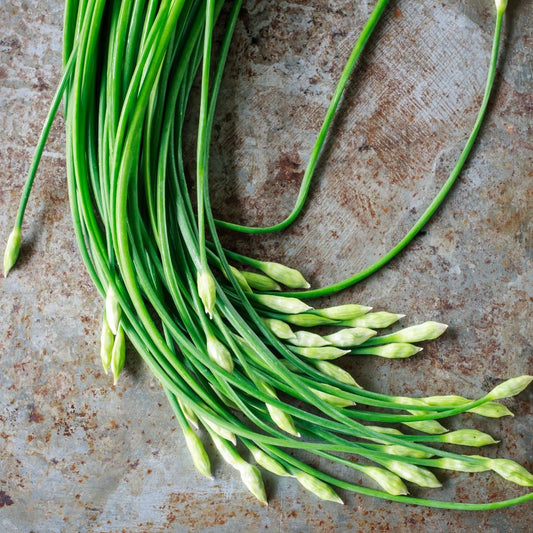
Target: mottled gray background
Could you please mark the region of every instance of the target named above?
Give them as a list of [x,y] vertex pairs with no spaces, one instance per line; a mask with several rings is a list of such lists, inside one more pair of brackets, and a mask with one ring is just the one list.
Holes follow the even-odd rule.
[[[0,279],[0,526],[3,531],[312,531],[531,531],[531,505],[474,514],[409,507],[341,493],[347,505],[324,504],[289,480],[265,476],[270,499],[268,509],[255,502],[231,470],[215,458],[215,479],[205,480],[194,471],[159,385],[132,352],[117,387],[101,372],[98,354],[101,302],[82,266],[71,227],[66,188],[63,121],[60,117],[54,126],[28,208],[20,261],[8,279]],[[236,249],[299,266],[315,287],[339,280],[373,262],[404,234],[444,181],[471,128],[481,98],[491,43],[494,13],[491,0],[393,1],[355,72],[316,177],[308,207],[293,227],[280,235],[231,239]],[[503,379],[532,371],[531,326],[532,271],[531,266],[532,151],[531,126],[531,2],[511,0],[504,30],[504,45],[491,106],[476,149],[445,205],[420,237],[392,263],[368,280],[332,299],[335,303],[355,301],[408,315],[403,323],[433,319],[451,324],[446,336],[409,361],[386,361],[363,358],[350,363],[355,376],[367,388],[398,394],[481,394]],[[275,2],[246,0],[222,89],[212,151],[213,204],[221,218],[266,225],[282,219],[293,205],[304,167],[340,71],[373,3],[365,1]],[[58,0],[0,0],[0,243],[7,239],[34,146],[60,74],[62,3]],[[462,423],[490,431],[501,442],[485,453],[513,458],[532,470],[532,388],[507,403],[517,417],[488,421],[465,415]],[[489,474],[439,475],[444,482],[443,492],[412,489],[412,494],[483,501],[515,496],[525,491]]]

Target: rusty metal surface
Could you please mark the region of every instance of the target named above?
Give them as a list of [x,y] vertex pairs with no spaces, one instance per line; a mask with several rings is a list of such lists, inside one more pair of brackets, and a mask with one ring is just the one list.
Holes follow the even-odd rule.
[[[71,228],[66,187],[63,126],[60,118],[53,129],[27,211],[24,245],[18,267],[0,284],[0,528],[4,531],[276,531],[460,531],[511,532],[532,531],[532,505],[491,512],[455,512],[409,507],[343,493],[345,507],[321,502],[289,480],[265,476],[271,504],[263,508],[247,492],[233,472],[209,449],[215,463],[214,480],[203,479],[193,469],[161,389],[134,353],[129,353],[125,371],[116,389],[100,369],[98,343],[101,301],[83,269]],[[280,235],[231,239],[237,249],[302,267],[314,286],[339,280],[371,263],[394,244],[412,224],[445,179],[470,130],[481,97],[491,42],[493,14],[492,1],[415,1],[393,0],[353,77],[313,187],[309,205],[292,229]],[[532,371],[531,270],[531,3],[511,1],[504,31],[505,39],[494,98],[478,144],[454,191],[422,235],[399,258],[370,279],[332,299],[336,302],[354,301],[406,314],[410,322],[432,319],[451,324],[446,336],[409,361],[359,360],[350,364],[359,382],[370,389],[404,395],[456,393],[476,397],[504,378]],[[262,225],[280,220],[292,206],[311,147],[339,73],[373,3],[348,1],[286,2],[246,0],[221,96],[212,154],[214,205],[220,217]],[[60,73],[62,2],[58,0],[0,0],[0,241],[4,244],[11,226],[29,161]],[[485,453],[514,459],[533,470],[532,389],[507,403],[517,417],[488,421],[464,416],[462,423],[488,431],[501,442]],[[443,492],[411,490],[416,495],[484,501],[519,495],[524,491],[489,474],[438,475],[444,482]]]

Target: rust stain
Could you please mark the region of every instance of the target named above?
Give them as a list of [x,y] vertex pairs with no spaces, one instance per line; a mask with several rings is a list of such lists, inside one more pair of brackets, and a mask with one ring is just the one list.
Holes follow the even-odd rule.
[[14,503],[11,497],[4,491],[0,490],[0,508],[7,506],[13,505]]

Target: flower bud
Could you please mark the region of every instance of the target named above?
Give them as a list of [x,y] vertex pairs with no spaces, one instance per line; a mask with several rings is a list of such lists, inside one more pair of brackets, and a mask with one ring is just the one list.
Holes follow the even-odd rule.
[[239,469],[241,465],[246,462],[242,458],[230,444],[224,439],[213,433],[210,433],[211,438],[217,449],[220,454],[226,462],[234,468]]
[[258,273],[246,271],[242,271],[241,273],[243,277],[251,288],[262,291],[278,291],[282,289],[274,280],[267,276]]
[[308,490],[314,494],[320,499],[334,502],[344,504],[344,503],[336,493],[329,485],[313,476],[302,471],[297,471],[294,475],[299,483]]
[[[423,433],[430,434],[441,434],[445,433],[449,430],[446,428],[436,420],[425,420],[421,421],[405,422],[402,424]],[[409,411],[413,414],[421,415],[426,413],[418,411]]]
[[406,315],[392,313],[384,311],[380,311],[378,312],[371,313],[349,320],[343,321],[341,325],[349,327],[361,327],[373,329],[378,329],[385,328],[389,326],[405,316]]
[[318,315],[332,319],[341,321],[355,319],[353,318],[359,317],[369,312],[373,308],[356,304],[346,304],[327,308],[317,309],[312,312]]
[[200,270],[197,274],[197,287],[199,296],[204,306],[205,313],[212,319],[212,313],[214,309],[216,301],[216,286],[214,278],[209,270]]
[[114,340],[111,357],[111,368],[114,378],[114,385],[116,385],[118,381],[118,378],[124,366],[125,360],[126,350],[125,339],[123,329],[120,325]]
[[215,434],[229,441],[235,446],[237,441],[235,434],[216,423],[211,421],[207,419],[202,419],[204,425],[211,429]]
[[296,332],[293,338],[288,339],[290,343],[296,346],[306,347],[313,347],[326,346],[330,344],[321,336],[304,330],[300,330]]
[[286,477],[291,475],[280,463],[262,450],[250,444],[249,448],[254,458],[258,465],[267,470],[277,475]]
[[310,288],[310,284],[307,282],[299,271],[281,264],[273,262],[261,262],[256,266],[268,276],[289,288],[295,289],[302,288],[306,289]]
[[314,394],[323,401],[333,406],[341,408],[348,407],[352,407],[357,404],[353,401],[346,398],[314,389],[311,388],[312,393]]
[[263,321],[268,328],[272,331],[276,337],[283,339],[290,339],[295,337],[295,334],[287,323],[281,320],[276,319],[272,318],[264,318]]
[[474,429],[461,429],[441,435],[441,441],[450,444],[466,446],[481,447],[487,445],[499,443],[488,434]]
[[199,422],[198,418],[192,409],[191,409],[181,401],[182,400],[177,399],[180,409],[190,425],[195,429],[199,429]]
[[239,285],[243,290],[243,291],[248,293],[252,292],[252,290],[243,273],[236,268],[230,265],[230,269],[232,273],[236,279]]
[[303,301],[296,298],[262,294],[258,295],[255,295],[255,299],[264,306],[277,311],[290,314],[297,314],[313,308],[303,302]]
[[361,388],[357,383],[350,373],[336,365],[331,363],[327,361],[317,360],[313,365],[318,369],[324,374],[335,379],[340,382],[360,388]]
[[492,400],[498,400],[514,396],[520,393],[530,384],[533,379],[533,376],[524,375],[514,378],[512,378],[498,385],[490,392],[485,397]]
[[302,327],[311,327],[329,325],[334,325],[338,324],[338,321],[317,315],[309,313],[304,313],[300,314],[289,314],[283,319],[294,325]]
[[232,373],[234,368],[233,360],[231,355],[229,351],[224,344],[215,337],[215,336],[208,332],[206,336],[207,350],[209,357],[219,366],[227,371],[227,372]]
[[436,488],[441,487],[441,484],[432,472],[424,468],[411,464],[395,460],[380,460],[380,462],[387,468],[402,478],[423,487]]
[[363,466],[361,471],[379,484],[387,493],[395,495],[404,495],[409,493],[405,485],[399,476],[389,471],[379,467],[371,466]]
[[481,461],[474,463],[464,461],[460,459],[444,458],[437,458],[432,460],[432,467],[449,470],[463,472],[481,472],[486,471],[490,469],[488,465]]
[[21,229],[18,227],[14,227],[9,236],[6,246],[3,259],[4,277],[8,277],[8,274],[15,264],[19,255],[21,243]]
[[301,436],[297,430],[294,424],[293,418],[287,413],[281,409],[266,402],[266,406],[271,418],[278,427],[284,431],[294,436],[299,437]]
[[482,416],[492,418],[499,418],[505,416],[514,416],[512,412],[504,405],[497,402],[491,401],[478,406],[467,411]]
[[376,331],[366,328],[357,327],[355,328],[344,328],[332,334],[324,336],[324,339],[333,345],[342,348],[349,348],[361,344],[370,338],[376,335]]
[[396,343],[372,346],[367,346],[353,349],[350,353],[360,355],[374,355],[391,359],[398,359],[407,358],[420,352],[422,348],[412,344],[396,342]]
[[506,8],[507,8],[508,0],[495,0],[495,5],[498,13],[502,13],[505,12]]
[[429,458],[434,455],[420,450],[409,448],[408,446],[398,445],[379,445],[374,448],[387,454],[405,457],[418,458]]
[[348,353],[348,350],[342,350],[338,348],[331,346],[324,346],[320,347],[291,347],[292,351],[307,358],[323,360],[329,360],[336,359]]
[[[378,433],[381,433],[396,436],[400,436],[404,435],[402,432],[394,428],[387,427],[381,426],[366,426],[368,429]],[[374,437],[370,438],[371,437],[364,437],[371,440],[375,442],[386,444],[386,442],[378,439]]]
[[117,335],[117,331],[118,331],[122,313],[118,298],[112,286],[110,285],[107,290],[106,294],[105,307],[105,311],[108,324],[110,328],[113,333],[113,335]]
[[113,347],[115,338],[108,324],[105,311],[104,310],[102,323],[100,352],[102,364],[105,373],[107,374],[109,368],[111,364]]
[[199,437],[195,434],[193,430],[189,428],[184,428],[185,441],[194,465],[199,472],[201,474],[207,477],[211,477],[211,467],[209,458],[203,445]]
[[408,327],[383,337],[387,342],[402,343],[412,343],[432,340],[438,337],[447,329],[448,325],[435,322],[429,321],[424,323]]
[[533,475],[516,462],[506,459],[496,458],[498,459],[490,459],[489,464],[491,469],[505,479],[521,486],[533,486]]
[[252,494],[262,503],[267,504],[267,499],[263,479],[258,468],[244,461],[237,467],[239,471],[243,482]]

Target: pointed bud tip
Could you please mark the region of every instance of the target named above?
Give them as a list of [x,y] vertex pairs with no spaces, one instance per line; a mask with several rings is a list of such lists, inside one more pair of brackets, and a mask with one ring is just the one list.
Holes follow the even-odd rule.
[[17,261],[20,250],[21,240],[21,228],[15,227],[9,235],[4,254],[3,263],[4,273],[4,277],[8,278],[7,277],[9,273]]

